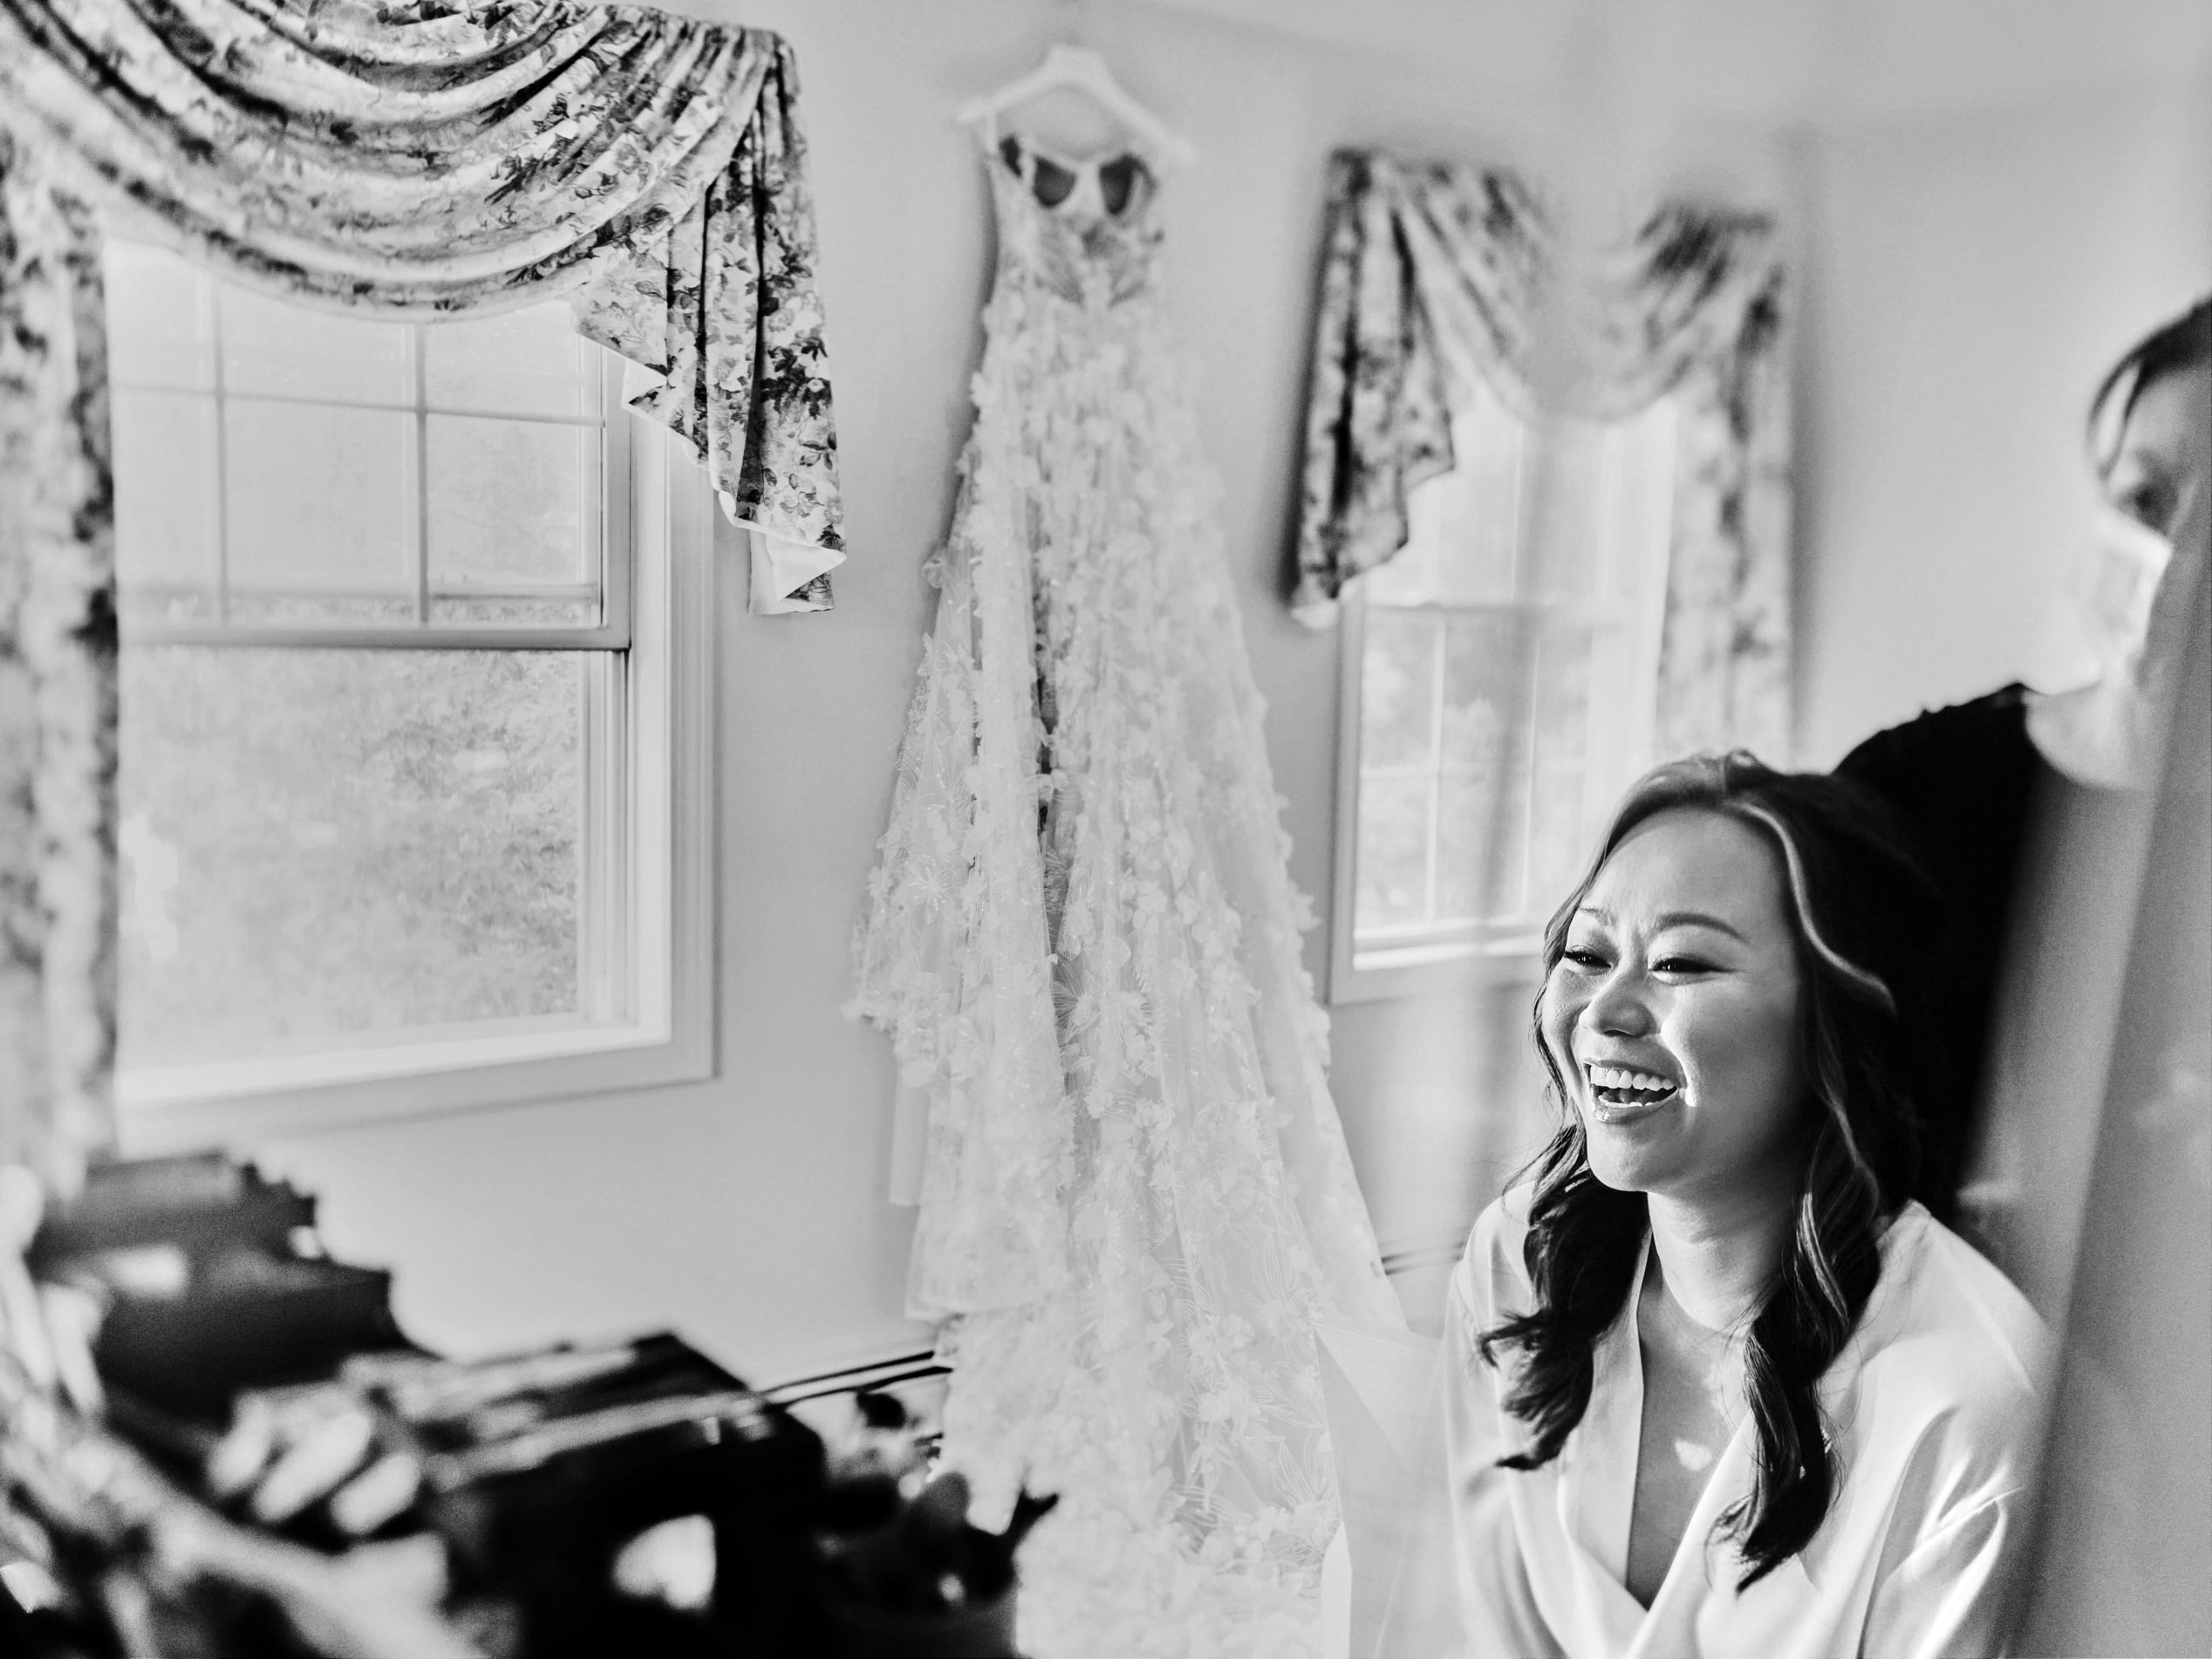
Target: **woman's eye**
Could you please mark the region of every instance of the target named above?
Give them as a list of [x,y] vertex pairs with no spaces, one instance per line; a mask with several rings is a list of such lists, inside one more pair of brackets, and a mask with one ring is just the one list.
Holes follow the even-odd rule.
[[1701,959],[1672,954],[1660,959],[1653,963],[1654,972],[1674,974],[1696,974],[1714,971],[1714,965]]
[[1601,971],[1606,966],[1603,957],[1598,952],[1587,947],[1568,948],[1563,954],[1563,960],[1586,971]]
[[2147,483],[2123,493],[2117,503],[2119,509],[2139,523],[2160,534],[2166,532],[2170,507],[2166,492],[2154,484]]

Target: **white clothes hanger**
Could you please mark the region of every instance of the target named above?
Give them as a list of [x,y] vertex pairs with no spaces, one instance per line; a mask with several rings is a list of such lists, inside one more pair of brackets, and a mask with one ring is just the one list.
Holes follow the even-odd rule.
[[1036,68],[990,92],[966,100],[956,112],[958,120],[967,126],[987,122],[987,133],[995,140],[997,119],[1002,113],[1046,92],[1066,88],[1083,92],[1123,126],[1146,149],[1156,164],[1187,166],[1197,158],[1194,146],[1143,106],[1114,79],[1103,57],[1091,49],[1062,43],[1052,45]]

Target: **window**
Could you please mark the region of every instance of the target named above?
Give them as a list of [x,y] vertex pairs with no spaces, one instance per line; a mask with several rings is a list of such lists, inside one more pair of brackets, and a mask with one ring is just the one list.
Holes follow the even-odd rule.
[[1552,418],[1531,425],[1488,396],[1454,421],[1457,468],[1413,493],[1408,546],[1393,560],[1348,586],[1342,620],[1343,679],[1330,994],[1340,1002],[1408,993],[1442,966],[1489,961],[1521,973],[1552,908],[1575,877],[1614,798],[1649,761],[1675,463],[1676,418],[1670,399],[1623,422]]
[[208,1130],[494,1103],[705,1075],[708,1065],[704,603],[708,528],[703,479],[620,401],[621,362],[579,338],[559,304],[476,321],[415,324],[327,313],[247,291],[159,249],[112,242],[107,265],[120,618],[119,1097],[133,1144],[193,1140]]

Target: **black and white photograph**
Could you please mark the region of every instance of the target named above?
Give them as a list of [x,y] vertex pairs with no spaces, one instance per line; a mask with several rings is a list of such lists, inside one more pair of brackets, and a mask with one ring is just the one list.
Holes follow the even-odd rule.
[[2212,0],[0,0],[0,1656],[130,1659],[2212,1659]]

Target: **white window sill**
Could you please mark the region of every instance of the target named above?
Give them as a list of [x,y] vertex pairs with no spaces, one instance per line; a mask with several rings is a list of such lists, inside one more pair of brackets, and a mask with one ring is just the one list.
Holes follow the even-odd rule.
[[139,1068],[118,1075],[116,1096],[123,1150],[133,1157],[390,1120],[531,1103],[543,1100],[701,1080],[712,1075],[712,1050],[704,1021],[693,1018],[684,1033],[633,1024],[583,1025],[516,1021],[509,1030],[386,1044],[348,1052]]

